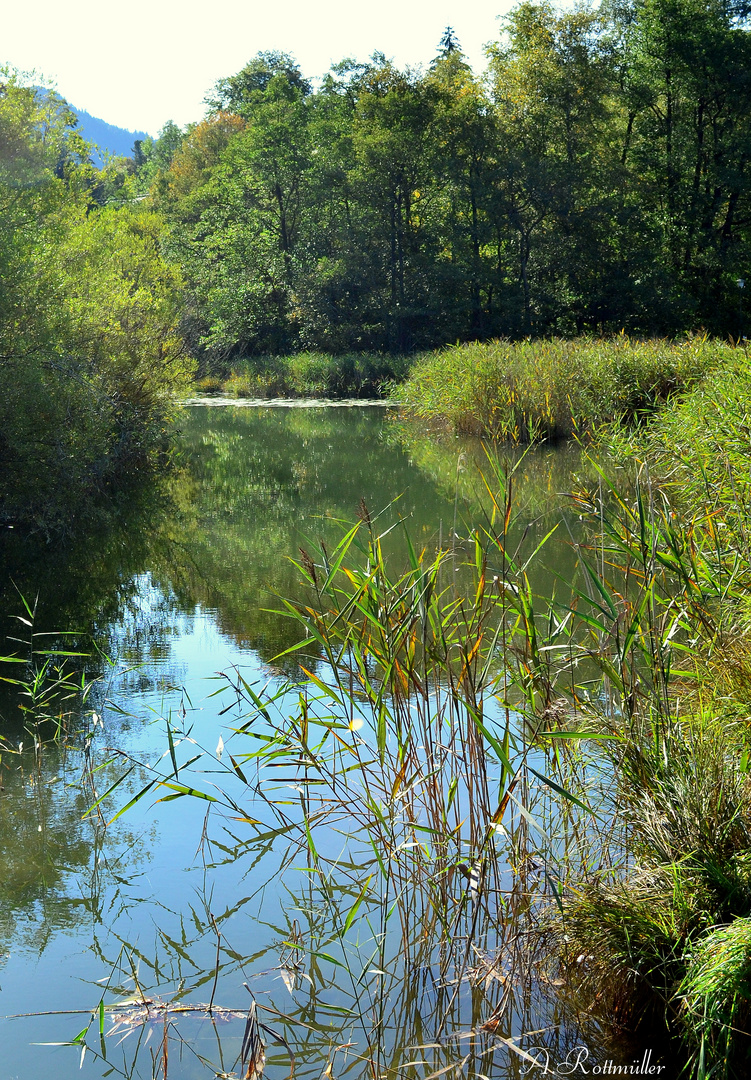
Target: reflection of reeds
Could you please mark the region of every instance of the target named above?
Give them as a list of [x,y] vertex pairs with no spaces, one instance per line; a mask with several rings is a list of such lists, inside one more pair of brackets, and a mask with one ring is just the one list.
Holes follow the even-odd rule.
[[[428,1031],[436,1049],[446,1052],[469,1012],[473,1041],[486,1044],[521,1034],[520,1015],[533,1022],[536,994],[528,979],[535,966],[535,939],[519,923],[534,911],[553,876],[545,829],[535,816],[539,785],[582,806],[581,800],[544,772],[545,746],[567,711],[555,696],[526,571],[509,548],[512,507],[510,485],[498,474],[504,497],[496,496],[485,526],[469,542],[474,582],[470,596],[455,586],[458,554],[441,552],[430,558],[409,546],[409,568],[400,578],[390,576],[375,523],[366,507],[335,550],[304,551],[298,567],[310,587],[311,603],[285,605],[306,634],[297,655],[314,645],[326,666],[307,670],[296,712],[274,722],[275,731],[260,755],[236,754],[237,767],[261,760],[267,776],[260,789],[272,803],[270,783],[275,771],[299,790],[302,819],[297,821],[317,895],[308,907],[326,909],[325,929],[309,929],[310,954],[336,964],[350,985],[365,1044],[376,1068],[384,1065],[387,1046],[394,1065],[420,1032]],[[235,729],[246,733],[269,707],[238,675],[234,690],[254,708]],[[372,948],[365,965],[353,966],[352,931],[366,929]],[[325,854],[333,827],[349,836],[346,859]],[[419,972],[430,972],[431,1000],[426,1010]],[[393,1000],[401,1001],[400,1020],[393,1013]]]

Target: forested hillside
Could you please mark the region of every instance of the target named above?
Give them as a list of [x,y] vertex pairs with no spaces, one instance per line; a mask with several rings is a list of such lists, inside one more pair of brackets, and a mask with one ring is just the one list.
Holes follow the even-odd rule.
[[702,327],[713,333],[738,336],[742,329],[738,278],[744,278],[749,262],[749,156],[751,152],[751,44],[744,5],[726,0],[635,0],[559,11],[547,3],[522,3],[506,18],[501,39],[489,47],[487,71],[474,74],[449,29],[429,70],[398,70],[381,54],[365,64],[343,61],[314,87],[288,55],[261,53],[238,73],[216,84],[205,120],[190,129],[169,168],[150,172],[155,200],[169,224],[164,248],[185,272],[191,341],[220,355],[313,349],[410,351],[465,339],[610,331],[661,334]]

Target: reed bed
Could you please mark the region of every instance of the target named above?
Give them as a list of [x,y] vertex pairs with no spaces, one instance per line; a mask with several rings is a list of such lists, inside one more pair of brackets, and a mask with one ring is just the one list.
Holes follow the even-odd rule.
[[726,364],[743,349],[698,336],[679,341],[655,340],[639,341],[622,335],[607,339],[499,341],[458,345],[421,357],[395,395],[408,413],[437,426],[446,426],[458,432],[520,443],[562,439],[591,432],[603,423],[615,420],[629,422],[649,414],[673,395],[689,388],[703,377]]
[[316,352],[302,352],[288,356],[273,356],[249,358],[234,362],[227,375],[208,375],[198,382],[198,389],[208,393],[222,392],[234,397],[255,398],[298,397],[355,398],[383,397],[392,384],[404,378],[409,366],[408,359],[373,353],[334,355]]
[[[244,821],[260,839],[272,834],[290,845],[286,870],[305,856],[308,899],[290,900],[291,910],[326,912],[307,927],[288,927],[286,941],[312,964],[332,964],[339,994],[347,993],[359,1025],[358,1048],[366,1075],[379,1074],[420,1056],[419,1077],[456,1063],[455,1038],[463,1030],[477,1070],[485,1073],[500,1043],[522,1063],[525,1032],[536,1030],[542,999],[553,990],[537,935],[530,932],[546,905],[561,901],[558,798],[589,813],[578,775],[561,782],[561,761],[576,729],[572,720],[563,732],[563,703],[556,697],[546,650],[564,631],[555,620],[545,632],[536,622],[526,562],[512,541],[511,479],[499,469],[490,512],[483,526],[452,551],[416,552],[405,537],[409,565],[397,576],[387,565],[377,522],[362,504],[359,518],[332,552],[323,547],[302,552],[297,568],[309,587],[309,604],[285,603],[285,612],[300,626],[299,679],[265,689],[248,684],[238,672],[227,672],[220,686],[234,715],[219,753],[197,750],[189,731],[176,721],[169,729],[169,752],[134,800],[156,791],[167,799],[204,797],[216,811]],[[458,586],[456,570],[469,557],[472,591]],[[201,786],[200,770],[223,773],[217,789]],[[570,817],[567,826],[572,843],[582,826]]]
[[628,465],[634,462],[647,464],[654,479],[669,495],[672,502],[683,509],[704,504],[711,506],[718,515],[722,528],[732,528],[734,547],[747,565],[751,564],[748,533],[751,510],[750,470],[751,462],[751,423],[749,417],[749,403],[751,399],[751,370],[747,348],[737,348],[711,379],[702,380],[690,391],[659,412],[646,429],[629,431],[613,426],[602,431],[602,443],[616,464]]

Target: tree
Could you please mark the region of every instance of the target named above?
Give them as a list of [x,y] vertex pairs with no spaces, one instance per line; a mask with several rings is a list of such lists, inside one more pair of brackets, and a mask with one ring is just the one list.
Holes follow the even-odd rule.
[[278,80],[278,85],[285,84],[300,97],[306,97],[311,91],[311,83],[302,76],[298,65],[290,55],[279,51],[260,52],[236,75],[217,81],[212,94],[207,97],[206,102],[212,112],[230,112],[246,117],[256,104],[264,104],[272,80]]
[[53,531],[67,526],[97,496],[144,469],[166,449],[166,428],[173,390],[185,384],[190,367],[177,332],[180,295],[177,270],[166,265],[159,252],[160,221],[143,206],[100,211],[92,200],[93,171],[85,146],[71,129],[69,113],[55,99],[24,86],[17,75],[7,72],[0,96],[0,205],[8,228],[0,231],[0,380],[0,518]]
[[196,306],[204,322],[203,344],[222,353],[238,350],[273,351],[289,347],[294,331],[290,318],[291,295],[295,274],[295,253],[301,236],[306,203],[305,181],[309,163],[307,84],[280,54],[261,54],[237,76],[221,82],[217,100],[234,106],[238,112],[217,111],[189,134],[166,176],[167,199],[164,203],[171,225],[168,247],[182,262]]
[[640,0],[631,8],[624,30],[624,88],[629,104],[629,140],[624,150],[633,174],[639,175],[645,208],[658,242],[658,261],[663,273],[671,280],[670,315],[673,324],[703,324],[719,329],[732,325],[735,300],[734,277],[745,272],[749,254],[746,227],[748,211],[748,164],[751,153],[751,40],[733,5],[719,0]]
[[500,144],[500,179],[495,192],[494,213],[499,235],[503,219],[514,235],[525,332],[554,328],[568,332],[607,322],[618,313],[607,304],[608,282],[619,276],[621,225],[614,215],[624,196],[616,143],[623,112],[617,97],[612,57],[605,34],[607,22],[602,12],[582,7],[558,14],[549,3],[522,3],[506,18],[506,40],[490,50],[490,68]]

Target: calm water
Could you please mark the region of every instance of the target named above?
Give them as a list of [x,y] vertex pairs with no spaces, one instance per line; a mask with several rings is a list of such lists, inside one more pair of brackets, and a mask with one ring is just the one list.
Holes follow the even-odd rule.
[[[288,837],[268,835],[274,824],[235,777],[243,812],[205,820],[208,803],[191,799],[155,804],[151,793],[106,827],[113,814],[141,790],[148,776],[136,765],[103,805],[103,816],[85,811],[135,760],[149,765],[168,752],[167,721],[190,735],[176,750],[183,761],[195,743],[209,754],[196,768],[196,786],[231,788],[218,740],[230,745],[234,696],[217,673],[239,669],[249,684],[274,686],[295,661],[272,662],[299,638],[294,622],[279,613],[280,597],[300,597],[299,549],[323,541],[332,548],[363,499],[381,527],[395,526],[385,542],[393,561],[404,560],[404,523],[416,547],[456,546],[484,507],[475,469],[483,451],[456,441],[438,444],[404,434],[400,443],[384,408],[246,408],[202,406],[183,410],[180,469],[163,489],[135,499],[118,518],[66,551],[17,549],[9,536],[3,552],[3,630],[15,633],[9,617],[22,611],[18,592],[38,601],[37,630],[74,629],[102,651],[87,662],[98,685],[67,749],[48,749],[35,761],[9,695],[2,698],[5,736],[21,752],[3,755],[0,905],[0,1012],[5,1020],[2,1080],[76,1076],[197,1077],[240,1075],[239,1056],[251,988],[272,1031],[284,1037],[295,1056],[295,1076],[367,1076],[362,1016],[377,1017],[382,1075],[424,1077],[450,1066],[450,1075],[516,1077],[526,1064],[502,1038],[542,1029],[534,1041],[562,1056],[583,1041],[598,1055],[595,1037],[561,1021],[553,990],[532,977],[519,1000],[515,1030],[493,1034],[479,1030],[504,988],[475,979],[456,985],[437,976],[437,957],[428,953],[407,986],[401,978],[399,936],[378,954],[390,957],[387,971],[369,965],[365,924],[338,954],[332,936],[332,910],[351,910],[358,891],[322,879]],[[530,454],[519,469],[516,496],[519,542],[531,549],[563,512],[578,457],[560,450]],[[362,844],[343,829],[327,838],[327,856],[339,860],[344,881],[367,859]],[[549,593],[558,575],[570,578],[574,561],[568,544],[551,542],[547,571],[538,571],[536,588]],[[207,1003],[213,993],[218,1012],[171,1013],[132,1007],[132,1001]],[[266,1076],[290,1076],[289,1049],[267,1032]],[[98,1013],[76,1045],[101,1000],[107,1006],[101,1038]],[[493,941],[478,936],[479,953],[492,957]],[[119,1026],[109,1007],[120,1002]]]

